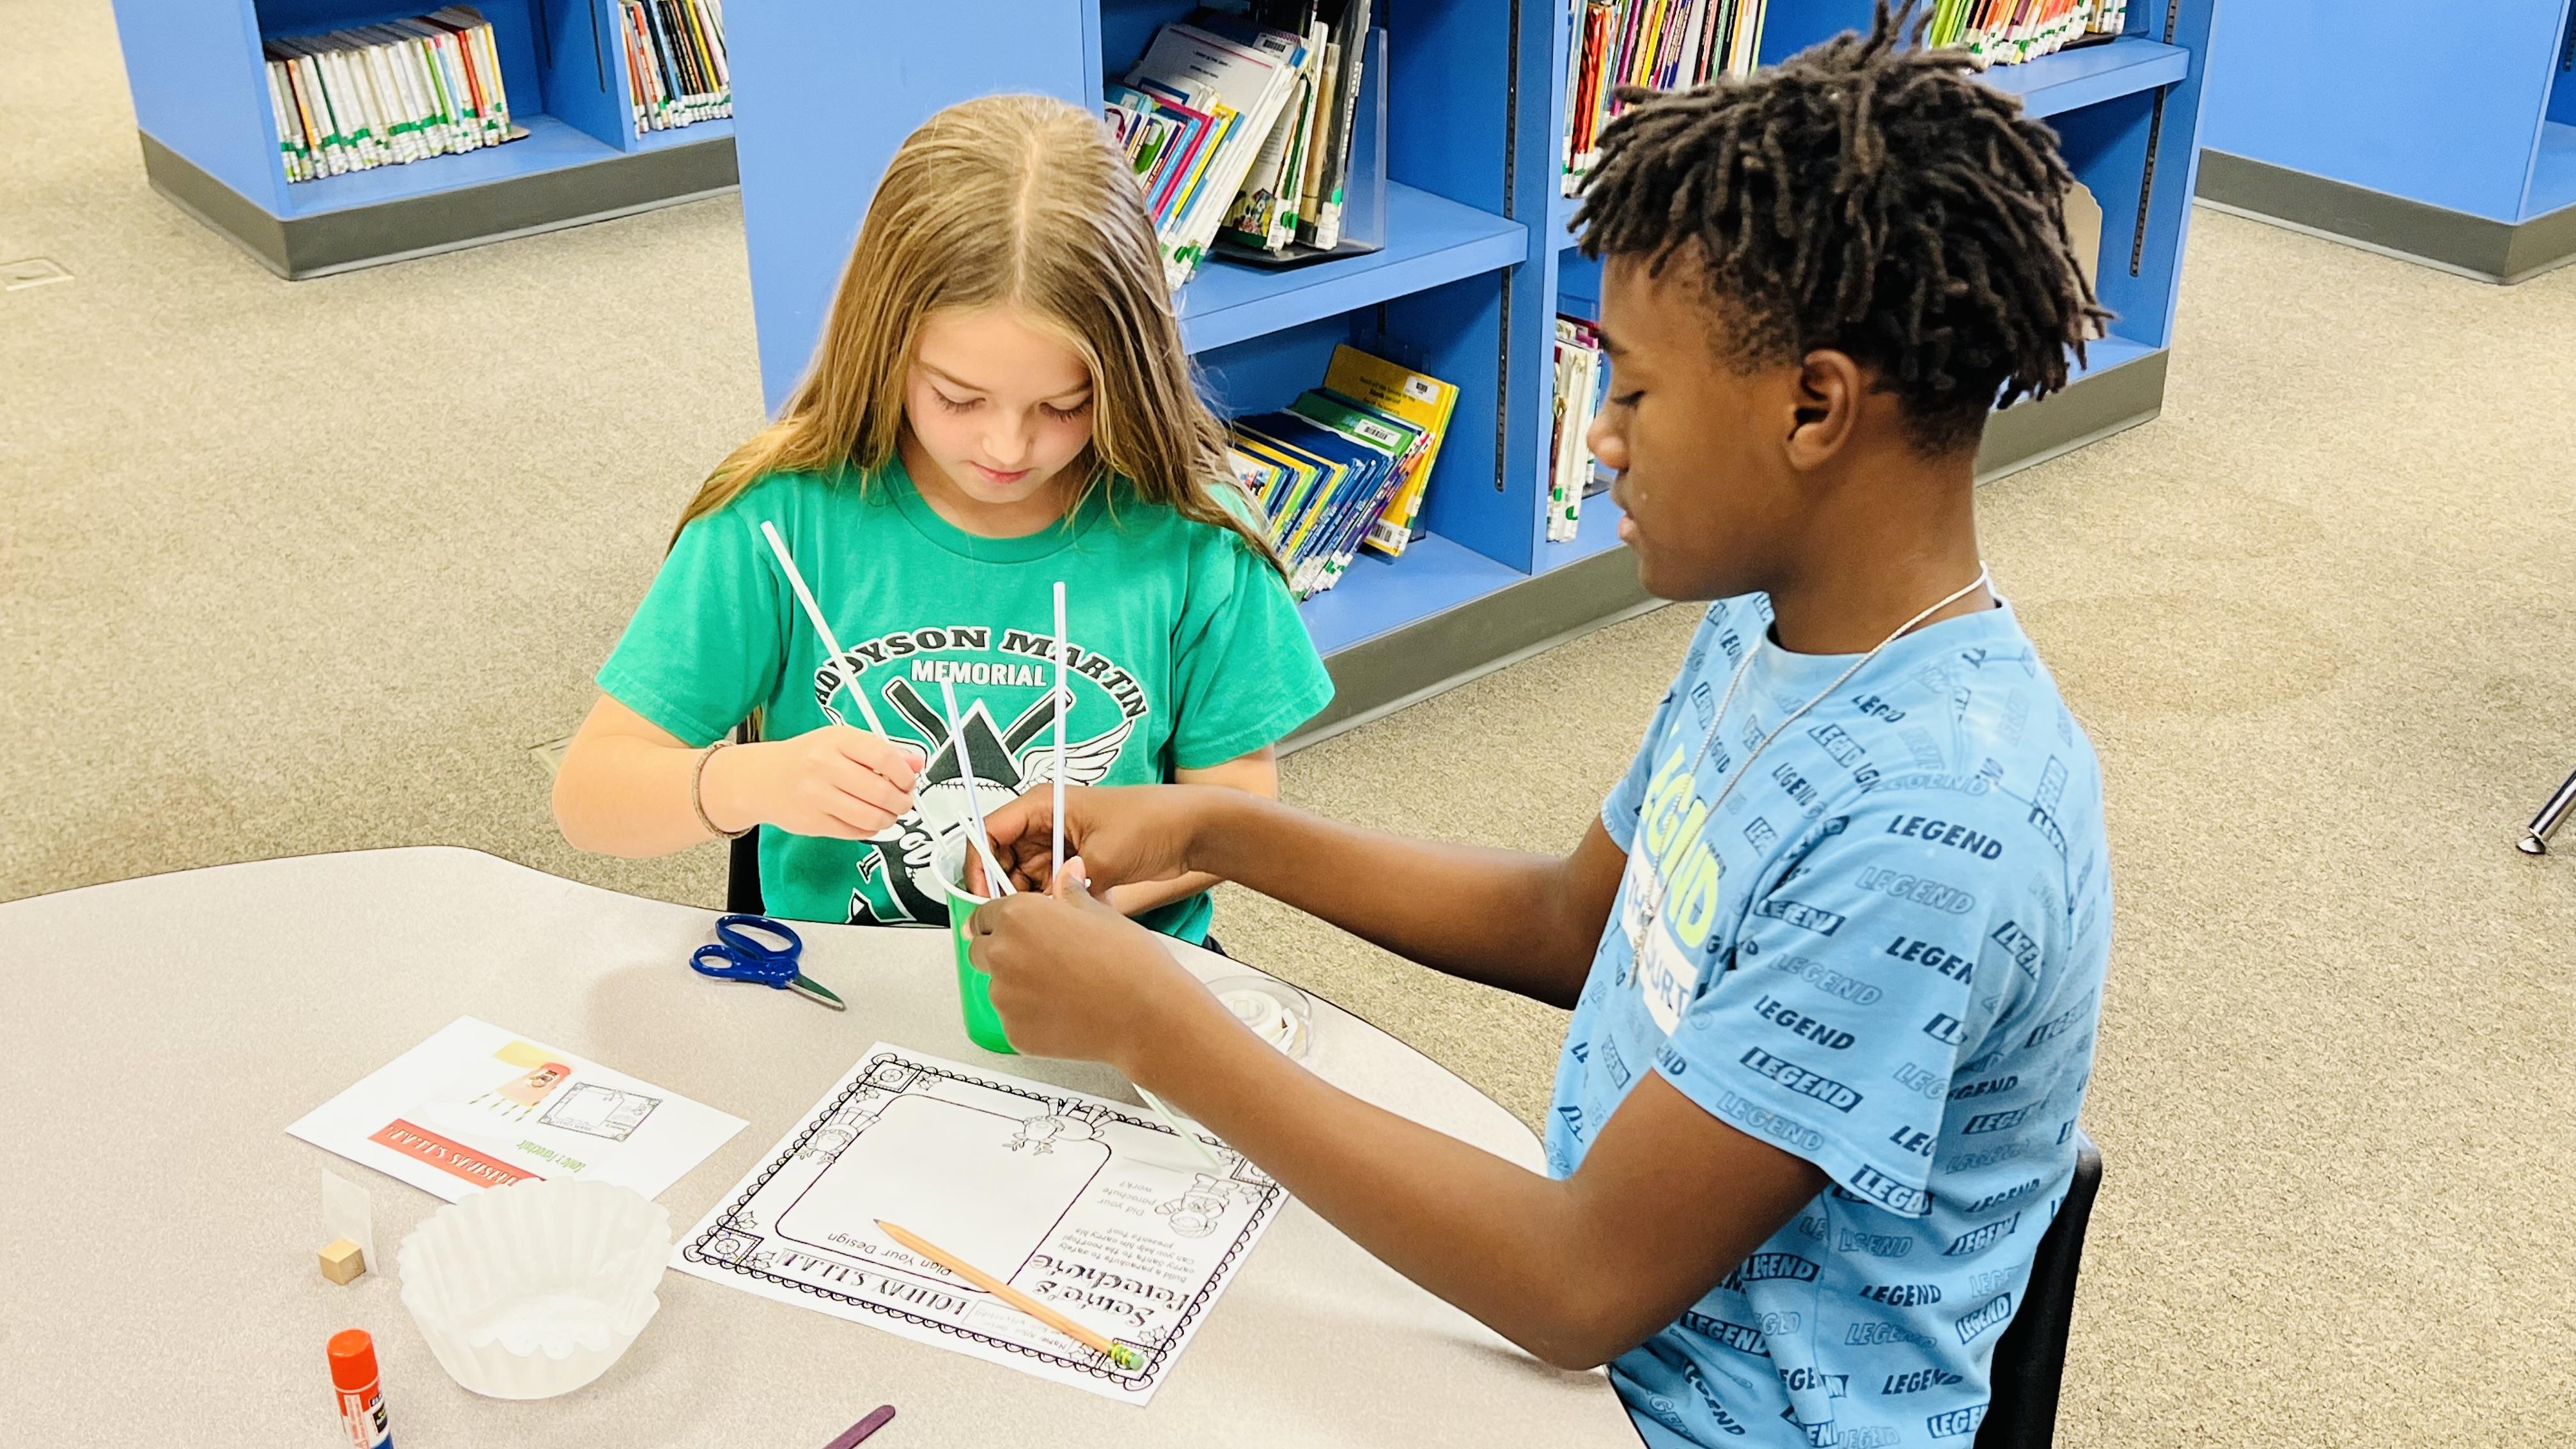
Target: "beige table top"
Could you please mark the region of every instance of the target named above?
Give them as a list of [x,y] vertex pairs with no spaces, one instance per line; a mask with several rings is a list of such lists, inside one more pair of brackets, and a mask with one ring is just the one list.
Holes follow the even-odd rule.
[[[429,1195],[286,1136],[285,1125],[463,1014],[491,1021],[747,1118],[751,1125],[661,1197],[682,1233],[876,1040],[1131,1102],[1133,1090],[1106,1068],[984,1054],[964,1038],[944,933],[826,926],[807,929],[806,970],[851,1003],[837,1014],[785,993],[696,977],[683,962],[711,933],[711,912],[608,893],[457,848],[415,848],[312,857],[171,874],[0,905],[0,1105],[0,1366],[0,1439],[33,1445],[327,1446],[337,1434],[322,1346],[331,1331],[356,1325],[376,1336],[396,1442],[409,1449],[454,1445],[756,1445],[816,1449],[882,1401],[900,1414],[870,1447],[1114,1443],[1123,1446],[1531,1444],[1635,1446],[1639,1441],[1603,1376],[1550,1370],[1384,1267],[1300,1204],[1284,1210],[1149,1406],[1137,1408],[674,1272],[662,1282],[662,1310],[622,1361],[588,1389],[536,1404],[483,1400],[447,1379],[401,1306],[390,1263],[343,1288],[319,1277],[319,1172],[326,1161],[370,1192],[380,1255],[441,1204]],[[1523,1125],[1445,1070],[1362,1021],[1319,1002],[1311,1068],[1354,1094],[1536,1169],[1539,1147]],[[1209,978],[1247,968],[1185,948],[1188,965]]]

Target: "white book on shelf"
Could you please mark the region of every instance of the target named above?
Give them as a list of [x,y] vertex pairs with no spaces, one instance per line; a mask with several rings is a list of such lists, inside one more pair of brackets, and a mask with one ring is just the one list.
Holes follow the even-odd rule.
[[405,108],[380,49],[348,36],[349,49],[343,53],[354,61],[378,135],[386,140],[392,162],[407,163],[420,155],[414,128],[404,114]]
[[1278,218],[1293,210],[1291,198],[1283,194],[1299,123],[1311,105],[1311,73],[1318,56],[1294,36],[1270,30],[1253,46],[1290,67],[1290,96],[1259,149],[1221,224],[1248,236],[1257,233],[1265,250],[1284,245],[1285,238],[1278,235]]
[[379,158],[381,164],[401,164],[413,159],[410,136],[391,94],[379,60],[372,48],[359,43],[344,31],[331,37],[341,48],[336,52],[359,95],[358,103],[368,118],[369,128],[381,151]]
[[1238,115],[1222,140],[1176,232],[1183,264],[1194,266],[1216,232],[1293,88],[1293,70],[1276,58],[1188,25],[1165,25],[1126,79],[1132,85],[1155,80],[1169,85],[1202,87]]
[[289,70],[304,98],[309,119],[322,136],[326,175],[345,175],[355,164],[344,124],[333,112],[318,64],[312,56],[287,48],[287,61]]
[[401,96],[403,106],[412,119],[413,133],[424,156],[442,154],[449,149],[446,132],[429,86],[426,71],[410,37],[389,26],[369,26],[369,33],[383,42],[378,48]]
[[348,146],[352,170],[372,169],[384,160],[382,139],[375,132],[373,115],[364,102],[344,52],[309,42],[313,46],[309,54]]
[[279,140],[281,163],[289,181],[303,180],[300,156],[300,138],[288,119],[286,107],[281,96],[281,67],[273,60],[267,60],[263,66],[271,107],[273,124]]
[[436,132],[439,150],[448,154],[460,153],[467,148],[461,135],[458,115],[450,100],[442,72],[443,66],[431,42],[406,24],[395,23],[388,27],[403,37],[402,50],[408,58]]
[[311,180],[330,173],[326,154],[327,138],[319,117],[315,116],[304,93],[296,57],[271,43],[265,43],[262,52],[276,68],[285,93],[285,105],[290,123],[297,124],[305,146],[307,161],[306,174],[296,179]]
[[451,149],[460,152],[479,148],[483,143],[473,101],[462,74],[452,35],[420,19],[397,21],[397,27],[412,35],[425,63],[447,125],[447,136]]

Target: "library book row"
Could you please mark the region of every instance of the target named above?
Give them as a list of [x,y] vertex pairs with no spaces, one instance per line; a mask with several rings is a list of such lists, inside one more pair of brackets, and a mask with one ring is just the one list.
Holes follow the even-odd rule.
[[287,179],[298,182],[498,145],[527,133],[512,126],[493,32],[479,11],[459,5],[426,15],[306,36],[269,39],[263,44],[269,93]]
[[[1638,86],[1664,91],[1690,88],[1724,77],[1750,76],[1758,65],[1770,0],[1583,0],[1576,11],[1566,77],[1567,119],[1562,161],[1562,194],[1574,197],[1597,160],[1598,137],[1607,123],[1626,107],[1616,97],[1621,87]],[[2108,42],[2126,25],[2127,0],[1936,0],[1923,40],[1931,47],[1961,47],[1983,66],[2022,64],[2074,44]]]
[[725,43],[721,0],[618,0],[635,135],[731,116],[730,65]]
[[[1229,464],[1266,519],[1270,541],[1288,570],[1292,592],[1301,600],[1333,588],[1363,548],[1390,559],[1400,557],[1416,534],[1430,476],[1459,395],[1456,386],[1347,345],[1336,345],[1322,387],[1304,392],[1283,410],[1240,418],[1229,424]],[[1552,543],[1576,538],[1583,501],[1608,486],[1587,437],[1606,395],[1609,367],[1593,323],[1562,314],[1556,322],[1555,373],[1547,536]]]
[[1171,286],[1177,291],[1211,252],[1260,265],[1333,254],[1341,247],[1343,199],[1372,0],[1256,0],[1245,13],[1200,12],[1190,22],[1164,25],[1121,81],[1105,87],[1105,122],[1145,188]]

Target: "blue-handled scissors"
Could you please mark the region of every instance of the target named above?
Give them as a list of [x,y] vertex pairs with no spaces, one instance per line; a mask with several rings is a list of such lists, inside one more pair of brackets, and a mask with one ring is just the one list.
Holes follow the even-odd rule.
[[[698,973],[721,979],[756,982],[777,989],[792,989],[835,1010],[846,1010],[846,1004],[835,993],[801,973],[798,963],[803,947],[801,937],[784,923],[755,914],[728,914],[716,921],[717,942],[698,947],[690,962]],[[771,934],[784,939],[784,947],[774,946],[753,935],[754,931]]]

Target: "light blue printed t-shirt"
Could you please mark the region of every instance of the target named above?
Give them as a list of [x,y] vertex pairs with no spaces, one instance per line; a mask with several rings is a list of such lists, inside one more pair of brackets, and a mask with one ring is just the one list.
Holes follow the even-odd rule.
[[[2022,1299],[2035,1252],[2072,1176],[2076,1116],[2089,1078],[2111,920],[2097,759],[2007,606],[1917,629],[1885,649],[1760,753],[1721,806],[1711,803],[1757,742],[1853,664],[1853,656],[1795,656],[1769,640],[1769,600],[1755,594],[1712,605],[1630,768],[1602,809],[1607,832],[1629,855],[1620,896],[1571,1024],[1546,1144],[1552,1171],[1568,1176],[1641,1073],[1652,1071],[1725,1123],[1820,1166],[1831,1184],[1680,1319],[1613,1363],[1612,1376],[1647,1444],[1968,1448],[1987,1406],[1993,1348]],[[1754,658],[1723,720],[1713,719],[1749,649]]]

